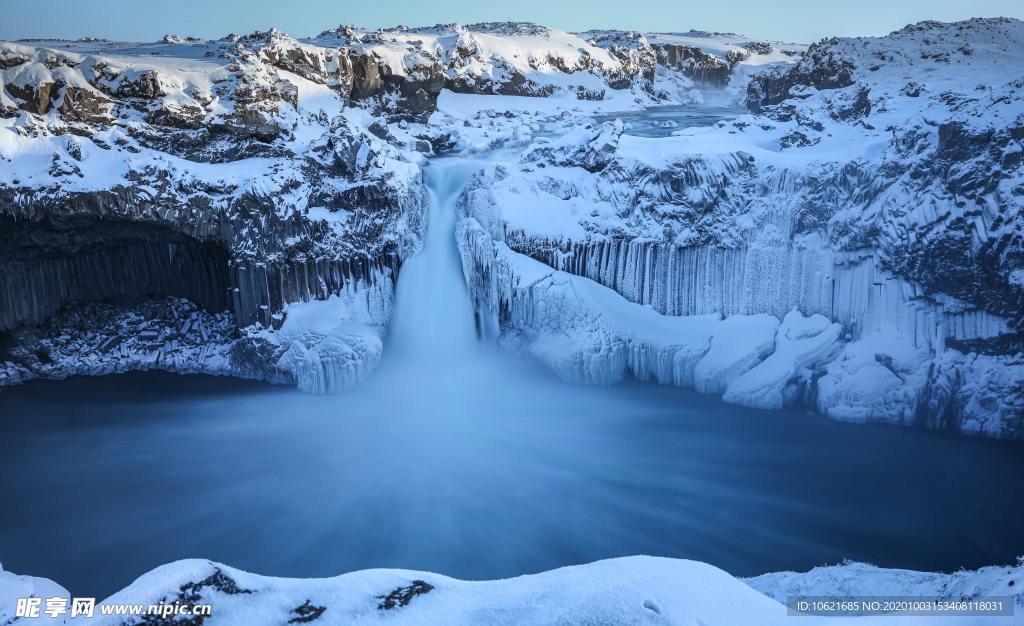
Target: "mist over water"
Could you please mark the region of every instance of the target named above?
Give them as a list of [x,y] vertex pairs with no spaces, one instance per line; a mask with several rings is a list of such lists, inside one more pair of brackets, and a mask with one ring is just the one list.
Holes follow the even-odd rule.
[[0,561],[7,570],[54,578],[76,595],[107,595],[159,564],[186,557],[208,558],[260,573],[281,576],[328,576],[368,567],[424,569],[464,578],[504,577],[615,556],[646,554],[702,559],[738,575],[811,567],[848,558],[901,567],[944,570],[1007,562],[1024,553],[1018,480],[1024,468],[1019,445],[897,428],[839,424],[797,411],[766,412],[732,406],[689,391],[644,383],[594,389],[563,384],[536,364],[480,346],[453,238],[453,202],[468,176],[484,163],[470,159],[438,159],[424,170],[434,199],[424,251],[403,266],[383,362],[367,381],[342,396],[315,396],[243,381],[150,373],[26,385],[0,392]]

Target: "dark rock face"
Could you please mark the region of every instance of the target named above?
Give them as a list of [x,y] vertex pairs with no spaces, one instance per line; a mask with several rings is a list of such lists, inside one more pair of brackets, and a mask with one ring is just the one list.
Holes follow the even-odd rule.
[[[241,335],[232,314],[227,312],[211,313],[182,298],[148,297],[143,300],[134,298],[89,303],[66,308],[39,325],[31,326],[24,325],[0,335],[0,386],[37,378],[64,378],[74,375],[98,375],[150,369],[187,373],[216,373],[279,382],[289,382],[288,378],[273,369],[274,360],[253,360],[250,356],[270,358],[281,355],[283,348],[275,344],[272,350],[258,341],[259,335]],[[211,369],[211,358],[222,364]]]
[[785,68],[778,68],[752,78],[748,85],[747,96],[747,107],[751,112],[758,113],[768,106],[778,104],[791,97],[791,89],[800,86],[809,86],[819,90],[843,88],[853,84],[854,63],[836,50],[839,40],[833,38],[813,44],[799,61],[793,65]]
[[107,114],[107,108],[113,102],[88,90],[76,88],[68,86],[63,89],[63,98],[59,110],[63,117],[71,121],[93,124],[109,124],[112,120]]
[[279,327],[282,319],[278,314],[287,303],[326,299],[330,296],[340,294],[348,284],[358,282],[374,284],[380,275],[386,275],[395,281],[402,261],[395,253],[382,257],[351,257],[341,260],[331,260],[295,259],[273,264],[259,263],[250,264],[233,263],[230,270],[232,284],[237,288],[232,291],[233,308],[242,327],[257,323],[265,327]]
[[621,70],[609,77],[608,84],[611,89],[624,89],[638,83],[645,92],[653,93],[658,56],[643,34],[638,32],[610,31],[583,33],[590,43],[607,50],[623,64]]
[[159,81],[159,77],[156,71],[147,71],[142,73],[135,79],[126,79],[122,80],[118,83],[118,87],[114,90],[116,95],[128,98],[132,98],[155,99],[167,95],[161,86]]
[[58,87],[56,83],[41,83],[36,85],[20,86],[13,84],[6,84],[7,91],[21,102],[18,107],[23,110],[40,115],[46,114],[49,110],[54,96]]
[[124,221],[93,221],[81,219],[60,223],[29,223],[0,218],[0,330],[10,330],[24,324],[39,324],[65,306],[80,303],[168,294],[187,298],[211,311],[222,311],[229,307],[229,278],[227,249],[212,243],[202,242],[168,228]]
[[731,69],[736,64],[707,53],[697,47],[667,44],[662,44],[654,46],[659,64],[678,70],[698,84],[715,87],[722,87],[727,84],[731,75]]
[[766,42],[750,41],[742,44],[744,48],[755,54],[760,54],[764,55],[769,54],[774,50],[771,44]]
[[[978,127],[960,119],[939,124],[933,136],[919,137],[917,141],[935,145],[934,158],[922,162],[912,174],[920,184],[936,181],[942,190],[958,199],[964,214],[954,217],[947,215],[942,218],[943,228],[908,233],[906,240],[891,256],[891,265],[896,271],[912,277],[932,290],[947,293],[1008,319],[1014,328],[1024,332],[1024,286],[1012,280],[1009,274],[1024,266],[1024,243],[1019,234],[1020,215],[1016,205],[1024,195],[1018,186],[1007,196],[1000,196],[1000,190],[1012,185],[1021,168],[1018,145],[1024,134],[1024,117],[1020,117],[1008,128]],[[979,243],[977,233],[993,194],[1001,200],[993,206],[996,213],[987,227],[992,234]]]

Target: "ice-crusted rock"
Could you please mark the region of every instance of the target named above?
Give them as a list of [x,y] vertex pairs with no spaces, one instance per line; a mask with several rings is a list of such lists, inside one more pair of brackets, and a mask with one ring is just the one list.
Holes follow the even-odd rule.
[[456,231],[472,298],[481,316],[496,316],[495,325],[506,330],[501,342],[509,348],[527,351],[553,369],[564,381],[598,385],[614,384],[629,375],[638,379],[682,386],[693,386],[706,393],[721,393],[729,384],[772,352],[779,321],[769,315],[733,316],[721,321],[720,316],[667,316],[630,301],[591,280],[556,270],[492,241],[474,217],[464,217]]
[[764,314],[749,316],[731,316],[725,319],[716,330],[708,351],[697,364],[694,374],[694,388],[703,393],[721,394],[738,378],[756,365],[773,351],[775,344],[775,335],[780,323],[774,317]]
[[579,166],[591,173],[599,172],[609,165],[615,155],[624,127],[620,118],[593,128],[585,127],[572,133],[557,144],[545,144],[532,148],[528,158],[565,167]]
[[1024,383],[1024,358],[1020,355],[993,356],[948,349],[936,357],[911,345],[902,336],[878,333],[847,345],[839,358],[827,365],[824,375],[817,380],[815,404],[820,412],[834,419],[855,422],[881,422],[923,426],[939,429],[955,429],[968,434],[980,434],[998,438],[1021,439],[1024,426],[1024,404],[1020,391]]
[[0,385],[22,382],[38,378],[62,379],[77,375],[102,375],[137,370],[157,369],[179,373],[199,373],[273,379],[272,374],[236,359],[233,351],[240,339],[234,320],[229,313],[210,313],[184,298],[155,298],[135,304],[92,303],[65,310],[41,325],[20,328],[10,334],[10,344],[0,362]]
[[279,332],[270,335],[271,340],[278,342],[286,348],[275,364],[279,369],[292,375],[300,390],[315,393],[333,393],[347,390],[362,380],[378,363],[382,354],[384,331],[390,319],[393,284],[386,278],[370,286],[356,287],[331,296],[326,301],[311,301],[289,306],[285,321]]
[[827,366],[827,374],[818,380],[816,401],[819,411],[830,417],[844,421],[866,422],[874,420],[898,423],[912,423],[915,415],[918,395],[926,380],[927,372],[922,366],[927,359],[920,349],[899,338],[883,334],[876,334],[848,344],[841,355]]

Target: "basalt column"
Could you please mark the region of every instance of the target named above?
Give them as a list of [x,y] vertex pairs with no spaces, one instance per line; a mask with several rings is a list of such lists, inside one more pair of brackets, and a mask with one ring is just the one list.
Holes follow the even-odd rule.
[[200,241],[163,227],[117,220],[88,220],[59,223],[26,221],[3,218],[0,222],[0,331],[43,322],[63,307],[87,302],[127,300],[166,295],[184,297],[211,311],[227,310],[231,304],[227,250],[218,244]]

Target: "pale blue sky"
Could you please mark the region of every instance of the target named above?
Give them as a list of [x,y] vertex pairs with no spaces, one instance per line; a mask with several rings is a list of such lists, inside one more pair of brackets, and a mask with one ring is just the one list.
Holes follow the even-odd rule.
[[736,32],[756,37],[806,42],[832,35],[881,35],[915,21],[930,19],[949,21],[974,16],[1007,16],[1024,18],[1024,3],[1019,0],[928,1],[924,0],[859,0],[853,3],[824,0],[619,0],[612,2],[601,0],[369,0],[350,1],[310,0],[183,0],[160,2],[143,0],[0,0],[0,39],[95,36],[121,40],[152,41],[168,33],[216,38],[232,32],[240,34],[275,26],[296,37],[308,36],[343,23],[375,28],[399,24],[422,25],[453,21],[464,23],[493,20],[533,21],[564,30],[611,28],[657,31],[698,29]]

